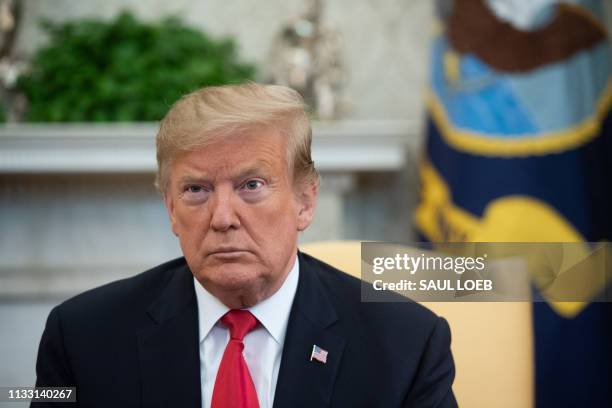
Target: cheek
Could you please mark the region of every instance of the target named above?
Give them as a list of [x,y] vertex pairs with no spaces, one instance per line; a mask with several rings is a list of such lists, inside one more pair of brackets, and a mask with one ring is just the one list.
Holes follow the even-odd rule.
[[175,214],[177,231],[181,240],[186,239],[193,239],[197,237],[204,236],[209,226],[209,220],[206,212],[202,208],[194,207],[179,207]]
[[292,248],[297,240],[297,216],[294,207],[284,206],[278,208],[266,214],[266,217],[259,217],[258,229],[256,227],[255,235],[260,231],[261,236],[265,230],[266,237],[262,237],[262,241],[266,241],[275,248],[275,252],[283,252],[279,249],[286,246]]
[[244,233],[248,235],[251,242],[255,244],[262,251],[266,253],[265,257],[274,257],[278,254],[279,250],[284,244],[296,239],[294,236],[296,229],[296,214],[292,207],[285,201],[276,201],[274,204],[268,203],[256,206],[251,206],[245,211],[242,214],[241,220]]
[[298,211],[295,203],[291,198],[287,198],[282,201],[279,201],[276,205],[268,206],[265,211],[261,211],[259,217],[263,220],[265,217],[265,222],[270,228],[279,232],[285,232],[294,229],[297,222],[297,218]]

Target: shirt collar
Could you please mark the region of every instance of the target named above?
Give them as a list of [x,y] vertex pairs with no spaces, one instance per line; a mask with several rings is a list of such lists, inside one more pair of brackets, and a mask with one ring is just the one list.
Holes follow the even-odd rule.
[[[298,257],[296,256],[294,264],[282,285],[273,295],[263,301],[252,307],[247,309],[253,314],[279,345],[283,344],[291,308],[297,288],[299,275],[299,266]],[[206,338],[217,321],[230,309],[205,289],[194,277],[194,284],[198,307],[199,331],[199,339],[200,343]]]

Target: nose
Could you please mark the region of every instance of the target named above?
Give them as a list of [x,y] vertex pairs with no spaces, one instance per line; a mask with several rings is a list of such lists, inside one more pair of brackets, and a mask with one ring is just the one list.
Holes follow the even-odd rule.
[[237,212],[237,204],[235,200],[233,188],[227,188],[219,187],[215,191],[211,200],[209,201],[211,214],[210,227],[214,230],[222,232],[234,228],[238,228],[240,224],[239,218]]

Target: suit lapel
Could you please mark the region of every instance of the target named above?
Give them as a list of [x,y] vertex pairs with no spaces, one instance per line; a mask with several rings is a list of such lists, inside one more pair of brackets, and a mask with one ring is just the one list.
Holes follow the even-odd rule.
[[138,343],[141,377],[143,407],[182,406],[201,407],[201,393],[197,303],[195,298],[192,274],[185,265],[175,271],[162,295],[149,309],[148,313],[152,320],[152,326],[138,333]]
[[[274,408],[289,407],[324,407],[329,406],[334,384],[345,343],[343,338],[333,333],[329,329],[338,319],[337,315],[326,290],[317,275],[316,266],[306,261],[302,255],[298,253],[300,265],[300,276],[297,290],[290,314],[274,399]],[[327,359],[325,364],[310,359],[314,344],[328,352]]]

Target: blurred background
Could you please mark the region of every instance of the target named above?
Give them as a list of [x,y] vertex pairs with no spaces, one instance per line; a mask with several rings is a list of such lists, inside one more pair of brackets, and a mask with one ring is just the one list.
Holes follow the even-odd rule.
[[[36,351],[47,314],[54,305],[79,292],[139,272],[180,255],[179,245],[170,231],[164,207],[153,186],[156,123],[180,95],[205,85],[254,81],[290,85],[302,93],[312,109],[314,134],[313,155],[323,181],[315,224],[301,237],[303,243],[331,240],[557,242],[609,241],[612,236],[612,118],[611,0],[344,0],[192,1],[78,0],[0,0],[0,251],[0,386],[32,386]],[[612,314],[608,303],[562,304],[542,301],[530,309],[535,407],[611,406]]]

